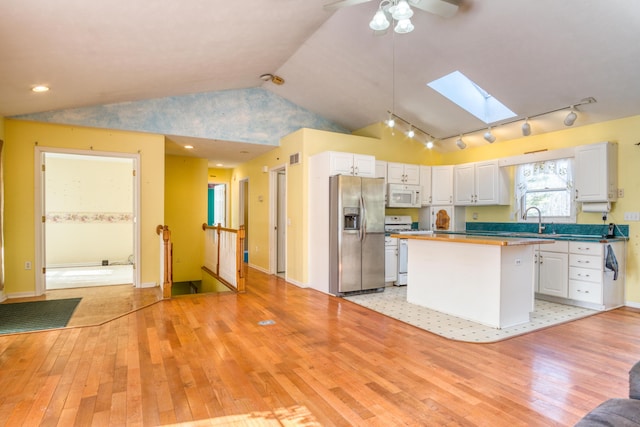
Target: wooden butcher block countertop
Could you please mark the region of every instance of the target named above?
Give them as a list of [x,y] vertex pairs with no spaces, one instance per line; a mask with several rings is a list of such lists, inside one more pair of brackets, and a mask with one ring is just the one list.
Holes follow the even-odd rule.
[[409,239],[442,242],[449,242],[488,245],[510,246],[523,245],[551,244],[555,242],[549,239],[513,237],[495,236],[486,236],[455,234],[433,233],[426,233],[404,234],[391,234],[391,237]]

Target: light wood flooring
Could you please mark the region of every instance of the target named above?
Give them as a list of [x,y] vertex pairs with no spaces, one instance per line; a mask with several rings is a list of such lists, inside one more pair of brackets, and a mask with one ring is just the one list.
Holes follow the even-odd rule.
[[205,294],[180,297],[159,302],[99,326],[73,328],[0,337],[0,425],[53,426],[154,426],[158,425],[349,426],[439,425],[486,426],[570,426],[596,405],[609,397],[625,397],[628,392],[628,370],[640,356],[640,311],[626,307],[492,344],[473,344],[450,341],[339,298],[286,284],[282,279],[249,269],[246,294]]

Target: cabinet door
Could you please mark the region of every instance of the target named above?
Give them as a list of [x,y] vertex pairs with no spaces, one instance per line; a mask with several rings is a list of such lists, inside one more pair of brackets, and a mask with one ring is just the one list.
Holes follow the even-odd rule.
[[421,198],[421,202],[422,206],[427,206],[431,204],[431,193],[432,187],[431,189],[432,184],[431,175],[431,167],[427,166],[420,166],[420,184],[422,188]]
[[353,175],[354,170],[353,167],[353,154],[350,153],[332,152],[330,156],[330,175],[342,174],[343,175]]
[[404,167],[404,171],[405,183],[411,185],[420,185],[420,169],[419,165],[405,164]]
[[568,296],[568,253],[563,253],[540,251],[538,259],[539,267],[539,293],[549,295],[565,298]]
[[388,162],[387,165],[387,177],[388,183],[399,184],[404,184],[404,164]]
[[499,167],[497,162],[483,162],[475,164],[475,174],[476,196],[475,200],[476,204],[491,205],[499,203],[499,196],[498,177]]
[[391,246],[387,245],[385,248],[385,282],[395,282],[397,279],[398,260],[397,255],[397,246]]
[[380,177],[385,179],[385,185],[388,183],[387,178],[387,162],[378,160],[376,160],[375,165],[375,177],[381,178]]
[[365,177],[375,177],[375,157],[367,155],[354,154],[353,159],[354,175]]
[[577,147],[575,153],[575,177],[576,201],[593,202],[615,201],[617,198],[617,181],[616,177],[617,153],[616,146],[604,143]]
[[453,203],[453,166],[433,166],[432,169],[432,193],[431,191],[432,204],[449,205]]
[[465,164],[461,165],[454,166],[454,205],[469,205],[474,204],[475,198],[475,183],[474,172],[475,168],[473,164]]

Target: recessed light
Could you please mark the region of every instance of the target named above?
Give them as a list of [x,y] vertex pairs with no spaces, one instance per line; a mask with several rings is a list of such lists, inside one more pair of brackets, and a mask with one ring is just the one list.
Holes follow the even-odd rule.
[[185,145],[184,148],[187,149],[192,149],[195,147],[191,145]]
[[217,167],[221,167],[224,165],[221,163],[217,163],[216,165]]
[[42,85],[39,85],[32,87],[31,91],[38,93],[46,92],[50,90],[48,86]]

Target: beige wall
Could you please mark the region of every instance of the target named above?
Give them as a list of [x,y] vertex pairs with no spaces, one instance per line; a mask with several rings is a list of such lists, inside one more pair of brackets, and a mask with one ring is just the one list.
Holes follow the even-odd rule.
[[34,207],[34,183],[35,146],[119,153],[140,153],[140,191],[141,207],[140,211],[141,257],[139,265],[142,284],[159,283],[160,262],[158,237],[155,231],[156,225],[164,223],[164,137],[158,135],[29,122],[10,119],[6,119],[5,124],[5,254],[5,291],[7,295],[16,294],[26,295],[35,292],[35,270],[24,270],[25,261],[34,261],[36,257]]
[[105,158],[93,156],[70,156],[48,155],[46,162],[45,185],[45,206],[47,218],[46,229],[46,267],[82,265],[100,265],[102,260],[106,260],[110,263],[127,263],[134,250],[133,208],[134,196],[133,159]]

